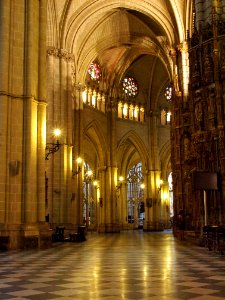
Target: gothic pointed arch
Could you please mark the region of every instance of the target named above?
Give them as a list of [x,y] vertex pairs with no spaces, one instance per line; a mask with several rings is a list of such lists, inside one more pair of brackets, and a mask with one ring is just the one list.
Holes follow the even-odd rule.
[[[115,74],[114,67],[121,65],[121,62],[126,63],[126,57],[129,57],[129,64],[132,63],[130,59],[133,55],[133,62],[137,56],[150,51],[155,55],[160,57],[165,61],[164,56],[168,55],[170,49],[175,41],[180,42],[184,39],[185,34],[182,25],[173,26],[176,22],[180,24],[180,5],[175,5],[167,4],[162,1],[161,6],[153,2],[150,6],[148,3],[134,3],[128,0],[123,2],[123,7],[118,7],[118,2],[114,0],[107,1],[107,4],[101,0],[97,2],[88,1],[74,10],[72,5],[66,4],[64,9],[61,13],[60,25],[61,47],[66,49],[75,55],[76,59],[75,64],[78,73],[85,72],[90,62],[99,57],[105,57],[106,54],[109,59],[107,59],[112,76]],[[163,8],[168,9],[170,13],[163,13]],[[85,34],[80,35],[80,31],[85,28]],[[111,24],[120,24],[116,28]],[[83,77],[79,77],[79,81],[81,81]],[[116,57],[120,59],[113,61]],[[153,30],[149,28],[153,25]],[[136,50],[140,48],[140,53]],[[96,13],[98,18],[94,17]]]
[[121,171],[121,172],[125,174],[128,168],[132,163],[136,163],[140,160],[145,168],[146,169],[148,169],[148,165],[149,157],[147,149],[143,141],[140,137],[134,130],[127,132],[120,140],[117,147],[117,153],[118,161],[120,161],[120,165],[118,167]]
[[[102,167],[106,164],[106,152],[107,154],[106,147],[106,142],[102,132],[100,128],[102,128],[97,120],[93,120],[88,124],[84,130],[84,152],[85,156],[91,156],[90,153],[90,148],[88,148],[88,143],[92,148],[95,153],[98,163],[98,165]],[[87,147],[85,147],[86,144]],[[88,151],[85,150],[88,149]]]
[[171,170],[170,159],[171,161],[171,146],[170,141],[167,141],[163,146],[160,151],[159,153],[159,157],[161,164],[162,174],[163,178],[169,177],[168,176],[168,175]]
[[[72,40],[74,40],[74,36],[76,36],[77,32],[93,15],[96,16],[96,14],[99,16],[98,21],[102,19],[100,16],[110,14],[110,11],[118,9],[118,1],[112,0],[107,1],[107,3],[103,0],[94,2],[92,1],[86,1],[84,5],[80,7],[74,12],[68,10],[67,17],[64,22],[62,29],[66,44],[67,43]],[[156,20],[157,24],[163,27],[168,38],[170,43],[173,43],[175,38],[174,26],[173,22],[174,20],[176,24],[175,13],[178,17],[177,22],[180,22],[180,17],[179,10],[183,8],[178,5],[174,5],[172,10],[172,7],[170,7],[171,16],[168,12],[165,14],[166,11],[161,11],[160,6],[155,3],[150,4],[142,2],[133,3],[133,1],[125,0],[123,3],[123,8],[129,10],[135,10],[141,13],[146,13],[150,17],[154,16],[155,21]],[[182,32],[182,27],[179,27],[181,40],[185,35],[185,31]],[[166,5],[162,0],[161,8]],[[178,28],[175,29],[178,30]]]

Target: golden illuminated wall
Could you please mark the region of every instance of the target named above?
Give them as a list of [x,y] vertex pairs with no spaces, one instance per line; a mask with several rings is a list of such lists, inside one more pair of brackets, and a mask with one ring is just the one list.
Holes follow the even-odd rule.
[[[0,147],[1,151],[0,170],[0,236],[10,236],[10,248],[20,247],[21,240],[30,238],[41,244],[40,237],[44,230],[49,235],[48,227],[58,224],[71,224],[76,225],[82,223],[82,176],[73,176],[75,157],[79,154],[88,157],[90,149],[94,151],[93,160],[99,168],[99,176],[103,184],[98,191],[98,195],[103,195],[103,206],[101,220],[105,228],[117,219],[115,186],[121,168],[122,156],[119,149],[123,143],[132,144],[129,151],[137,153],[132,157],[142,160],[148,177],[147,182],[149,188],[146,193],[147,198],[156,192],[156,180],[160,175],[160,152],[164,143],[168,142],[168,133],[158,129],[160,117],[157,106],[158,92],[172,73],[171,60],[169,53],[173,44],[185,42],[186,27],[177,25],[184,22],[183,10],[186,4],[181,1],[175,5],[168,5],[168,1],[154,1],[148,0],[143,2],[124,0],[118,10],[118,1],[112,0],[107,1],[103,0],[94,1],[90,7],[89,1],[67,1],[45,0],[13,0],[0,2],[0,16],[1,20],[0,37],[1,52],[0,61],[0,126],[1,132]],[[151,85],[151,93],[139,92],[137,103],[130,103],[126,111],[120,107],[119,115],[126,118],[118,118],[118,100],[117,81],[140,54],[148,58],[142,65],[149,64],[148,75],[144,74],[142,78],[145,83]],[[87,96],[84,102],[82,96],[88,64],[99,56],[104,66],[104,80],[100,89],[86,88]],[[59,140],[61,148],[46,159],[46,143],[54,143],[53,130],[58,126],[62,132]],[[155,19],[159,27],[154,33],[138,15],[143,18],[151,16],[150,25]],[[187,78],[186,51],[183,60],[184,69],[183,76]],[[44,223],[49,214],[50,224]],[[142,74],[141,66],[138,73]],[[136,15],[131,11],[138,11]],[[145,78],[152,78],[150,82]],[[186,79],[183,86],[187,86]]]
[[47,143],[57,142],[53,135],[54,128],[58,128],[61,130],[61,134],[58,138],[61,145],[58,152],[49,156],[49,160],[45,160],[45,169],[49,187],[47,196],[46,213],[49,217],[51,223],[59,223],[68,222],[68,215],[70,215],[72,193],[73,193],[71,186],[72,178],[72,140],[73,136],[72,123],[73,116],[72,81],[72,67],[74,58],[73,55],[64,50],[51,47],[49,47],[47,51],[47,73],[48,79],[47,88],[48,92],[47,103],[47,124],[46,128],[47,134]]
[[1,49],[0,68],[1,72],[0,91],[0,125],[2,136],[0,143],[1,151],[0,170],[0,210],[1,236],[9,235],[9,248],[15,248],[20,247],[21,237],[24,235],[29,236],[32,232],[37,234],[39,229],[26,225],[45,220],[44,201],[45,203],[44,186],[44,155],[45,151],[46,97],[46,66],[45,62],[46,56],[45,40],[46,36],[46,1],[30,1],[26,3],[23,1],[8,1],[0,4],[1,16]]

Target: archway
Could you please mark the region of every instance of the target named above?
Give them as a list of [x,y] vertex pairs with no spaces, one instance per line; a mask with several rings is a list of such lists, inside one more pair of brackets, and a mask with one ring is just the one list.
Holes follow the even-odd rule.
[[126,180],[127,180],[127,214],[128,228],[132,228],[134,229],[139,228],[143,228],[143,224],[145,217],[145,212],[144,214],[145,209],[144,196],[144,176],[142,170],[142,163],[138,162],[140,163],[135,164],[128,172]]

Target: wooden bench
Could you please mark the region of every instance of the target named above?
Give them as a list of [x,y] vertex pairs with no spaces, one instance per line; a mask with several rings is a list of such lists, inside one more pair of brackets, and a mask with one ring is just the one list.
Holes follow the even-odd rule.
[[78,232],[72,233],[69,234],[69,238],[70,242],[81,242],[86,241],[85,232],[86,231],[86,227],[84,226],[78,226]]
[[78,241],[78,233],[70,233],[69,236],[69,240],[70,242],[74,242]]
[[0,236],[0,250],[8,250],[9,248],[10,239],[9,236]]
[[64,233],[65,227],[63,227],[57,226],[54,233],[52,235],[52,242],[63,242],[64,240]]

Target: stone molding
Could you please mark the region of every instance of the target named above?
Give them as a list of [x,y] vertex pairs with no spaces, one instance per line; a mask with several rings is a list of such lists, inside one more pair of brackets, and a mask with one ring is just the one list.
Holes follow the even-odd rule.
[[74,54],[70,53],[66,50],[64,49],[60,49],[53,47],[48,47],[47,50],[47,54],[48,56],[52,55],[56,57],[61,58],[68,62],[74,62]]
[[39,103],[46,104],[47,104],[46,99],[37,99],[36,97],[32,95],[16,94],[5,91],[0,91],[0,97],[5,96],[11,98],[13,100],[23,100],[30,99],[35,102],[41,104]]

